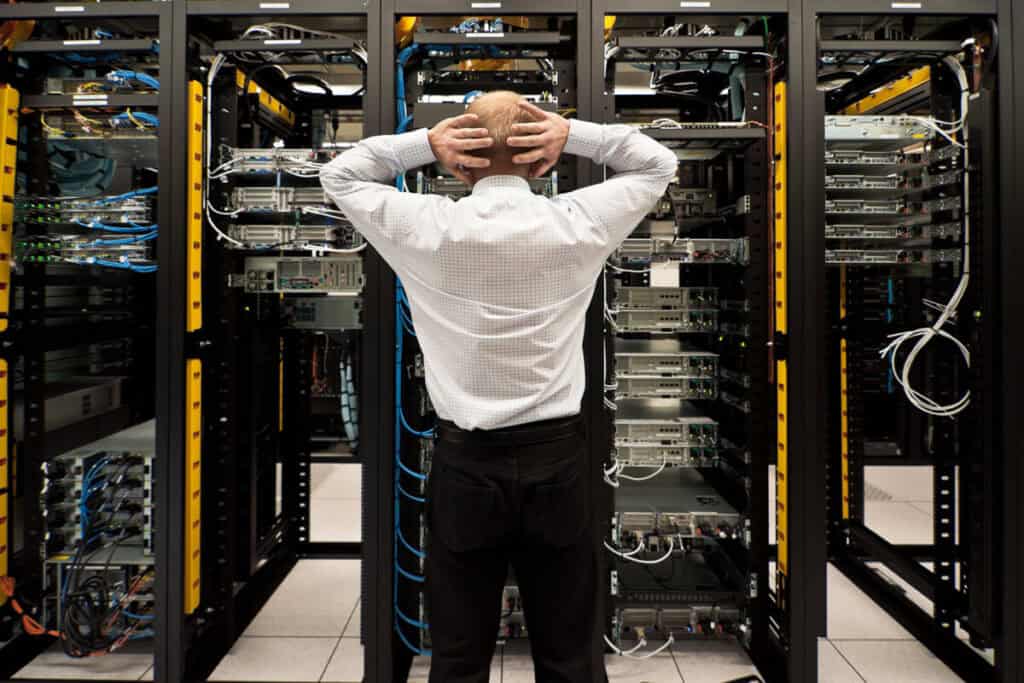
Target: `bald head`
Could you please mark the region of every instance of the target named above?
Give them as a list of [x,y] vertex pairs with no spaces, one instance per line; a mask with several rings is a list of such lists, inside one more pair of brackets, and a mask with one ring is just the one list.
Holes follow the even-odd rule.
[[521,97],[518,93],[510,91],[492,91],[478,97],[471,102],[466,111],[478,116],[479,126],[487,129],[494,144],[490,147],[474,151],[473,154],[491,160],[491,165],[485,169],[473,169],[474,175],[478,178],[494,175],[519,175],[525,177],[529,176],[529,165],[514,164],[511,157],[524,150],[507,147],[506,141],[511,134],[513,124],[531,121],[531,117],[519,104]]

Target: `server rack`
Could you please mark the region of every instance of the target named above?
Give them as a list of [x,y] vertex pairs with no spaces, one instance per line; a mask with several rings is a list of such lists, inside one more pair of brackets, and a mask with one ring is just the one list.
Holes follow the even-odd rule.
[[[381,3],[381,131],[395,131],[401,123],[397,107],[412,115],[411,126],[424,126],[462,110],[459,98],[445,105],[460,86],[462,96],[474,89],[472,81],[478,77],[481,88],[501,87],[489,81],[488,70],[475,71],[466,64],[454,71],[470,74],[450,92],[444,88],[429,90],[429,82],[413,75],[432,70],[419,61],[424,53],[411,45],[422,45],[439,64],[458,64],[467,49],[489,49],[499,61],[525,46],[547,52],[559,87],[543,87],[541,71],[512,75],[546,106],[575,109],[579,116],[589,116],[589,71],[575,67],[589,55],[586,4],[574,0],[549,3],[521,2],[449,4],[418,0]],[[364,518],[370,518],[364,562],[373,564],[364,588],[364,603],[378,606],[362,616],[366,641],[364,675],[368,680],[393,681],[406,679],[414,655],[430,649],[425,631],[418,626],[424,621],[416,578],[421,571],[422,554],[396,540],[396,512],[399,516],[402,538],[410,545],[423,542],[420,525],[423,474],[429,466],[431,440],[426,437],[431,413],[422,388],[413,338],[404,332],[400,302],[393,317],[382,319],[382,338],[395,340],[403,355],[390,358],[393,373],[395,366],[408,369],[400,401],[412,430],[396,423],[394,434],[383,438],[375,468],[364,467],[364,490],[379,492]],[[583,163],[563,163],[556,169],[557,183],[538,184],[537,191],[551,192],[586,184],[589,170]],[[497,9],[508,23],[508,33],[485,17],[470,35],[447,30],[464,19]],[[422,182],[412,174],[404,180],[411,189],[456,190],[428,170]],[[383,383],[380,394],[381,414],[395,414],[396,396],[392,386]],[[403,298],[393,276],[382,278],[381,299],[385,302]],[[592,461],[590,467],[595,483],[599,479],[599,463]],[[437,97],[417,97],[422,87]],[[491,68],[508,71],[510,65],[499,63]],[[514,587],[507,595],[514,600]]]
[[[802,392],[794,388],[809,369],[787,351],[799,343],[800,291],[794,284],[794,256],[798,255],[799,225],[786,226],[803,201],[799,167],[786,162],[800,147],[788,130],[795,130],[802,102],[799,3],[715,3],[713,10],[703,4],[594,2],[592,12],[594,110],[605,122],[627,122],[628,108],[642,105],[614,95],[614,82],[601,49],[608,40],[621,51],[664,50],[651,55],[672,65],[670,50],[686,55],[733,55],[723,72],[735,74],[737,64],[744,64],[730,91],[747,93],[746,103],[728,102],[728,109],[746,108],[747,126],[704,124],[650,130],[649,134],[679,148],[682,166],[688,158],[724,158],[735,164],[735,181],[716,186],[721,198],[694,198],[721,207],[738,198],[746,218],[717,218],[721,227],[709,227],[709,218],[676,217],[676,231],[693,231],[668,241],[688,251],[710,249],[719,265],[670,265],[669,286],[719,283],[714,274],[731,273],[722,281],[715,319],[706,321],[715,334],[679,337],[718,352],[718,400],[694,402],[699,411],[718,420],[719,452],[707,462],[694,461],[709,488],[743,514],[744,538],[729,553],[742,577],[738,642],[747,648],[762,674],[770,680],[811,680],[817,677],[817,637],[824,633],[824,555],[822,543],[816,543],[814,508],[805,506],[805,491],[815,489],[813,464],[799,448],[802,436],[793,426]],[[715,27],[710,36],[691,30],[665,31],[658,37],[637,37],[637,27],[656,27],[660,19],[664,28],[671,24]],[[616,269],[618,285],[654,285],[660,273],[639,274],[630,266]],[[614,381],[603,375],[600,357],[590,367],[590,385],[619,386],[631,370],[617,371]],[[746,251],[739,259],[728,254],[729,240],[685,243],[684,237],[739,237]],[[772,69],[759,56],[769,52],[767,34],[784,47]],[[777,538],[769,535],[769,488],[777,494]],[[644,325],[623,327],[621,309],[610,326],[630,337]],[[610,433],[597,457],[616,459]],[[631,485],[627,498],[644,499],[645,482]],[[603,420],[605,431],[625,407],[629,401],[617,401],[619,409]],[[700,173],[684,181],[681,170],[680,185],[704,185]],[[700,121],[699,112],[679,112],[690,120]],[[665,322],[646,328],[663,334]],[[587,406],[608,416],[605,405]],[[679,302],[661,302],[663,308],[677,308]],[[651,233],[657,233],[657,220],[648,221]],[[662,625],[661,634],[681,635]],[[651,98],[666,106],[671,98]],[[674,495],[685,500],[686,486]],[[625,488],[609,489],[619,498]],[[730,29],[756,23],[744,31]],[[666,249],[671,264],[675,249]],[[681,329],[669,320],[668,329]]]
[[[164,382],[160,371],[157,310],[173,298],[159,285],[169,263],[174,188],[158,176],[170,171],[170,139],[156,130],[170,118],[172,61],[168,53],[157,55],[157,44],[171,44],[171,7],[128,2],[86,7],[41,3],[3,7],[3,21],[20,21],[4,72],[5,200],[3,228],[5,354],[3,380],[3,521],[0,525],[1,573],[12,576],[19,607],[5,597],[5,640],[0,655],[0,676],[12,676],[57,641],[50,633],[76,629],[70,622],[56,623],[77,589],[54,591],[53,571],[65,570],[57,544],[71,538],[57,520],[79,520],[82,534],[70,573],[120,581],[85,555],[98,545],[112,549],[105,561],[153,587],[164,577],[155,577],[153,502],[168,459],[158,446],[152,420]],[[123,477],[103,473],[104,489],[131,480],[134,490],[146,503],[95,507],[85,481],[116,461],[123,463]],[[80,485],[92,522],[60,503],[69,490]],[[49,633],[30,637],[17,622],[24,612]],[[83,389],[81,376],[103,379],[115,382],[103,392]],[[152,620],[155,589],[137,606]],[[68,156],[63,170],[48,162],[56,152]],[[155,654],[161,643],[150,628],[145,628]],[[107,531],[92,535],[102,518]],[[86,182],[73,188],[71,181],[80,175]],[[91,158],[91,176],[81,164]]]
[[[199,487],[202,503],[198,511],[181,510],[186,541],[201,516],[200,559],[185,556],[185,581],[169,588],[167,680],[205,680],[300,557],[359,557],[360,543],[319,542],[311,539],[310,469],[314,462],[373,462],[379,428],[374,389],[378,383],[378,257],[354,235],[321,194],[315,173],[335,153],[377,129],[377,7],[319,2],[259,3],[201,1],[180,4],[182,107],[198,143],[183,157],[191,234],[182,284],[191,317],[176,368],[203,369],[197,384],[185,387],[185,412],[203,407],[181,430],[191,438],[197,421],[202,435],[201,477],[195,482],[187,476],[194,462],[181,463],[185,487]],[[326,64],[322,79],[305,76],[302,63]],[[340,410],[324,410],[329,401]]]
[[[1013,476],[1019,441],[1002,441],[998,423],[1009,416],[995,386],[1003,381],[1000,338],[1013,325],[997,292],[1011,275],[997,257],[1010,237],[1002,227],[1016,210],[1007,181],[1014,171],[1001,150],[1015,143],[1012,119],[1007,118],[1013,91],[1011,54],[1000,52],[994,62],[995,30],[1007,31],[1011,20],[1008,3],[929,3],[927,7],[867,2],[834,7],[819,3],[806,8],[805,88],[827,82],[828,93],[808,98],[802,121],[809,138],[802,155],[808,189],[804,225],[804,266],[808,282],[831,282],[831,287],[805,287],[809,319],[819,338],[807,357],[827,364],[818,386],[828,398],[822,418],[808,437],[829,453],[827,479],[828,540],[830,560],[957,673],[968,680],[1018,680],[1015,649],[1016,610],[1002,596],[1016,594],[1016,557],[997,567],[1018,513],[1016,500],[999,492],[998,478]],[[886,224],[885,192],[866,189],[873,171],[857,171],[838,156],[855,147],[841,127],[890,123],[900,118],[857,120],[856,115],[919,113],[939,119],[957,105],[956,67],[949,54],[970,73],[970,114],[959,105],[970,161],[963,164],[963,189],[934,190],[944,180],[933,175],[918,182],[922,212],[911,230],[922,238],[912,255],[884,253],[876,241],[879,225]],[[889,542],[864,524],[864,467],[872,464],[933,466],[934,475],[934,542],[922,546],[903,546]],[[958,266],[940,262],[958,259],[961,222],[970,233],[970,285],[956,333],[970,348],[970,372],[953,367],[956,359],[941,348],[924,351],[923,369],[903,372],[906,356],[885,357],[879,370],[877,328],[892,333],[933,324],[937,316],[920,318],[913,303],[932,295],[945,299],[961,277]],[[908,405],[899,384],[910,376],[913,385],[949,404],[954,394],[971,389],[970,405],[954,419],[935,418]],[[881,564],[932,603],[924,611],[874,571]],[[870,16],[878,32],[867,36],[842,29],[855,15]],[[954,233],[934,224],[946,215],[953,216]],[[898,265],[900,260],[931,262],[914,276],[915,265]],[[847,82],[832,80],[843,68],[856,73]],[[929,152],[930,173],[936,173],[939,153]],[[872,70],[881,54],[891,65]],[[902,402],[885,417],[877,411]],[[961,133],[953,132],[954,158]],[[897,264],[890,267],[864,264],[881,261]],[[928,149],[942,150],[942,138]],[[852,168],[846,181],[836,176]]]

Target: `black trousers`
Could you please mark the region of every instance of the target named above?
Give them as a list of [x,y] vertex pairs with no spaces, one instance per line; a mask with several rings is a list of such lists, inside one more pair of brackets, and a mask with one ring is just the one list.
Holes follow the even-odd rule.
[[467,432],[442,421],[428,487],[429,544],[426,563],[426,594],[432,653],[429,683],[487,683],[499,625],[502,593],[511,564],[518,585],[531,644],[537,682],[600,683],[607,680],[595,630],[598,598],[598,558],[591,532],[582,422],[578,417],[534,423],[501,430]]

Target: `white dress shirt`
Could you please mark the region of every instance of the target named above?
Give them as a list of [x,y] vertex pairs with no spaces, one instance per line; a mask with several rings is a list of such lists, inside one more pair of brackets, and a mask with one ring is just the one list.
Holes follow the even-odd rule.
[[665,192],[677,169],[676,154],[631,127],[572,120],[565,152],[589,158],[616,171],[612,179],[549,199],[532,193],[526,180],[515,176],[490,176],[476,183],[471,194],[457,201],[441,196],[401,192],[389,183],[404,172],[436,161],[424,129],[398,135],[370,137],[336,158],[319,175],[327,194],[399,276],[408,295],[413,320],[424,357],[426,386],[438,416],[465,429],[493,429],[578,414],[586,384],[582,347],[586,312],[604,263]]

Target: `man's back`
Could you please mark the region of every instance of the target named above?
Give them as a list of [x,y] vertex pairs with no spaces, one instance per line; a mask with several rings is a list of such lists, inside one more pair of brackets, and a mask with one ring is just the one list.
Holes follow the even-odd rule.
[[582,344],[586,311],[604,262],[662,195],[677,169],[674,153],[627,126],[605,126],[574,120],[570,125],[564,150],[609,166],[618,174],[608,181],[549,199],[533,195],[525,178],[518,175],[491,175],[477,180],[471,195],[457,202],[444,197],[401,192],[381,182],[436,160],[426,131],[367,139],[329,164],[320,175],[326,191],[396,273],[406,288],[418,339],[424,353],[427,388],[438,416],[465,429],[493,429],[578,414],[585,384]]
[[444,201],[434,205],[434,215],[423,217],[423,225],[407,248],[416,255],[403,262],[398,272],[408,293],[419,340],[425,354],[428,389],[436,404],[465,406],[458,417],[472,428],[486,428],[565,416],[577,411],[584,386],[572,380],[582,372],[582,339],[585,313],[609,245],[573,217],[567,203],[532,194],[525,179],[499,175],[478,182],[472,195],[456,202]]

